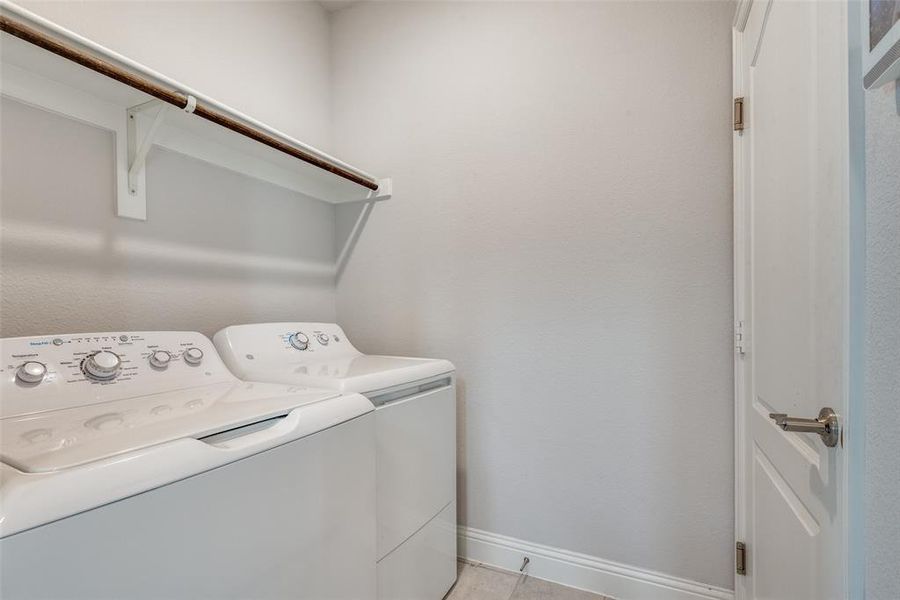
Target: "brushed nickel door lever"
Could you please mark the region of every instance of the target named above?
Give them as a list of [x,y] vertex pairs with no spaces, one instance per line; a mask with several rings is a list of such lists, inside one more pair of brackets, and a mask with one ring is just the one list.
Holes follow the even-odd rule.
[[776,425],[786,431],[812,433],[818,434],[827,447],[834,447],[838,444],[840,437],[840,427],[837,415],[829,406],[821,409],[818,418],[810,419],[791,417],[783,413],[770,413],[769,417],[774,420]]

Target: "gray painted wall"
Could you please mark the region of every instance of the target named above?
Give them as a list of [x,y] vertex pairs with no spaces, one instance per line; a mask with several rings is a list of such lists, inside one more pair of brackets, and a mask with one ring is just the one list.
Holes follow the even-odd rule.
[[[327,204],[169,152],[153,149],[148,162],[148,222],[115,218],[113,139],[111,133],[4,99],[0,135],[0,336],[120,329],[193,329],[209,334],[235,322],[307,319],[329,321],[335,319],[334,284],[327,270],[334,258],[334,208]],[[329,22],[323,9],[316,3],[269,2],[264,5],[251,2],[25,2],[23,6],[311,143],[327,147],[330,137]]]
[[334,207],[172,152],[154,149],[148,159],[147,172],[149,217],[146,223],[115,217],[114,139],[111,133],[7,99],[0,102],[0,317],[0,333],[2,337],[83,331],[188,329],[211,335],[221,327],[238,322],[296,319],[298,314],[327,321],[334,319],[334,286],[330,269],[333,259]]
[[866,593],[868,600],[895,600],[900,597],[900,584],[896,547],[900,534],[898,511],[900,504],[900,440],[897,436],[897,426],[900,421],[900,286],[900,89],[895,82],[880,89],[868,92],[866,96],[866,157],[867,191],[866,305],[867,321],[866,358],[866,553],[867,560]]
[[[584,3],[377,3],[356,5],[333,15],[334,143],[337,154],[395,178],[395,199],[375,208],[338,289],[338,319],[364,351],[449,358],[459,368],[459,511],[463,525],[731,588],[733,568],[733,472],[731,103],[731,3],[606,2]],[[352,221],[358,209],[341,208],[339,226]]]

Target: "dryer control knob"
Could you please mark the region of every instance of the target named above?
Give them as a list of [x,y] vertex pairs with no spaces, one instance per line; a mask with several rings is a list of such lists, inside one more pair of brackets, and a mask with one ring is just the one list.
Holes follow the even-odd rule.
[[87,357],[83,362],[82,369],[85,375],[89,378],[102,381],[115,379],[119,372],[121,365],[121,358],[115,353],[108,351],[99,351]]
[[152,352],[149,358],[150,365],[158,369],[163,369],[167,368],[171,360],[171,355],[169,352],[162,350],[157,350]]
[[299,350],[306,350],[309,343],[309,339],[307,335],[301,332],[296,332],[290,336],[289,341],[291,345],[295,348]]
[[184,361],[189,364],[194,366],[198,365],[202,362],[204,355],[202,350],[196,347],[192,347],[185,350],[183,354]]
[[16,372],[16,377],[24,383],[35,384],[42,382],[47,370],[45,364],[35,361],[28,361],[21,365]]

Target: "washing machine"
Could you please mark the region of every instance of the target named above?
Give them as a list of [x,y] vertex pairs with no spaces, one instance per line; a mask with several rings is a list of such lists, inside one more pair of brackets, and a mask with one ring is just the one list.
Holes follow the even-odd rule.
[[362,393],[375,405],[376,437],[376,500],[378,597],[382,600],[440,600],[456,580],[456,422],[454,365],[445,360],[366,355],[355,348],[339,326],[332,323],[272,323],[232,326],[217,333],[212,339],[226,364],[239,378],[334,389],[343,393]]
[[241,382],[228,371],[206,336],[189,332],[119,332],[0,339],[0,597],[12,599],[240,599],[253,598],[358,599],[375,597],[375,511],[374,410],[364,396],[295,385]]

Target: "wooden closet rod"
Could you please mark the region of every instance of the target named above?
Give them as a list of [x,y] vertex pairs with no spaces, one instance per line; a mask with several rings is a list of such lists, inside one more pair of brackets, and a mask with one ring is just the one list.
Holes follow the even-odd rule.
[[[141,91],[162,101],[183,109],[188,105],[188,96],[175,90],[168,89],[106,61],[97,58],[76,48],[67,45],[37,30],[0,14],[0,29],[5,32],[89,69]],[[193,113],[211,122],[336,175],[372,190],[378,190],[378,182],[366,177],[361,176],[306,151],[283,142],[267,134],[208,107],[198,101]]]

